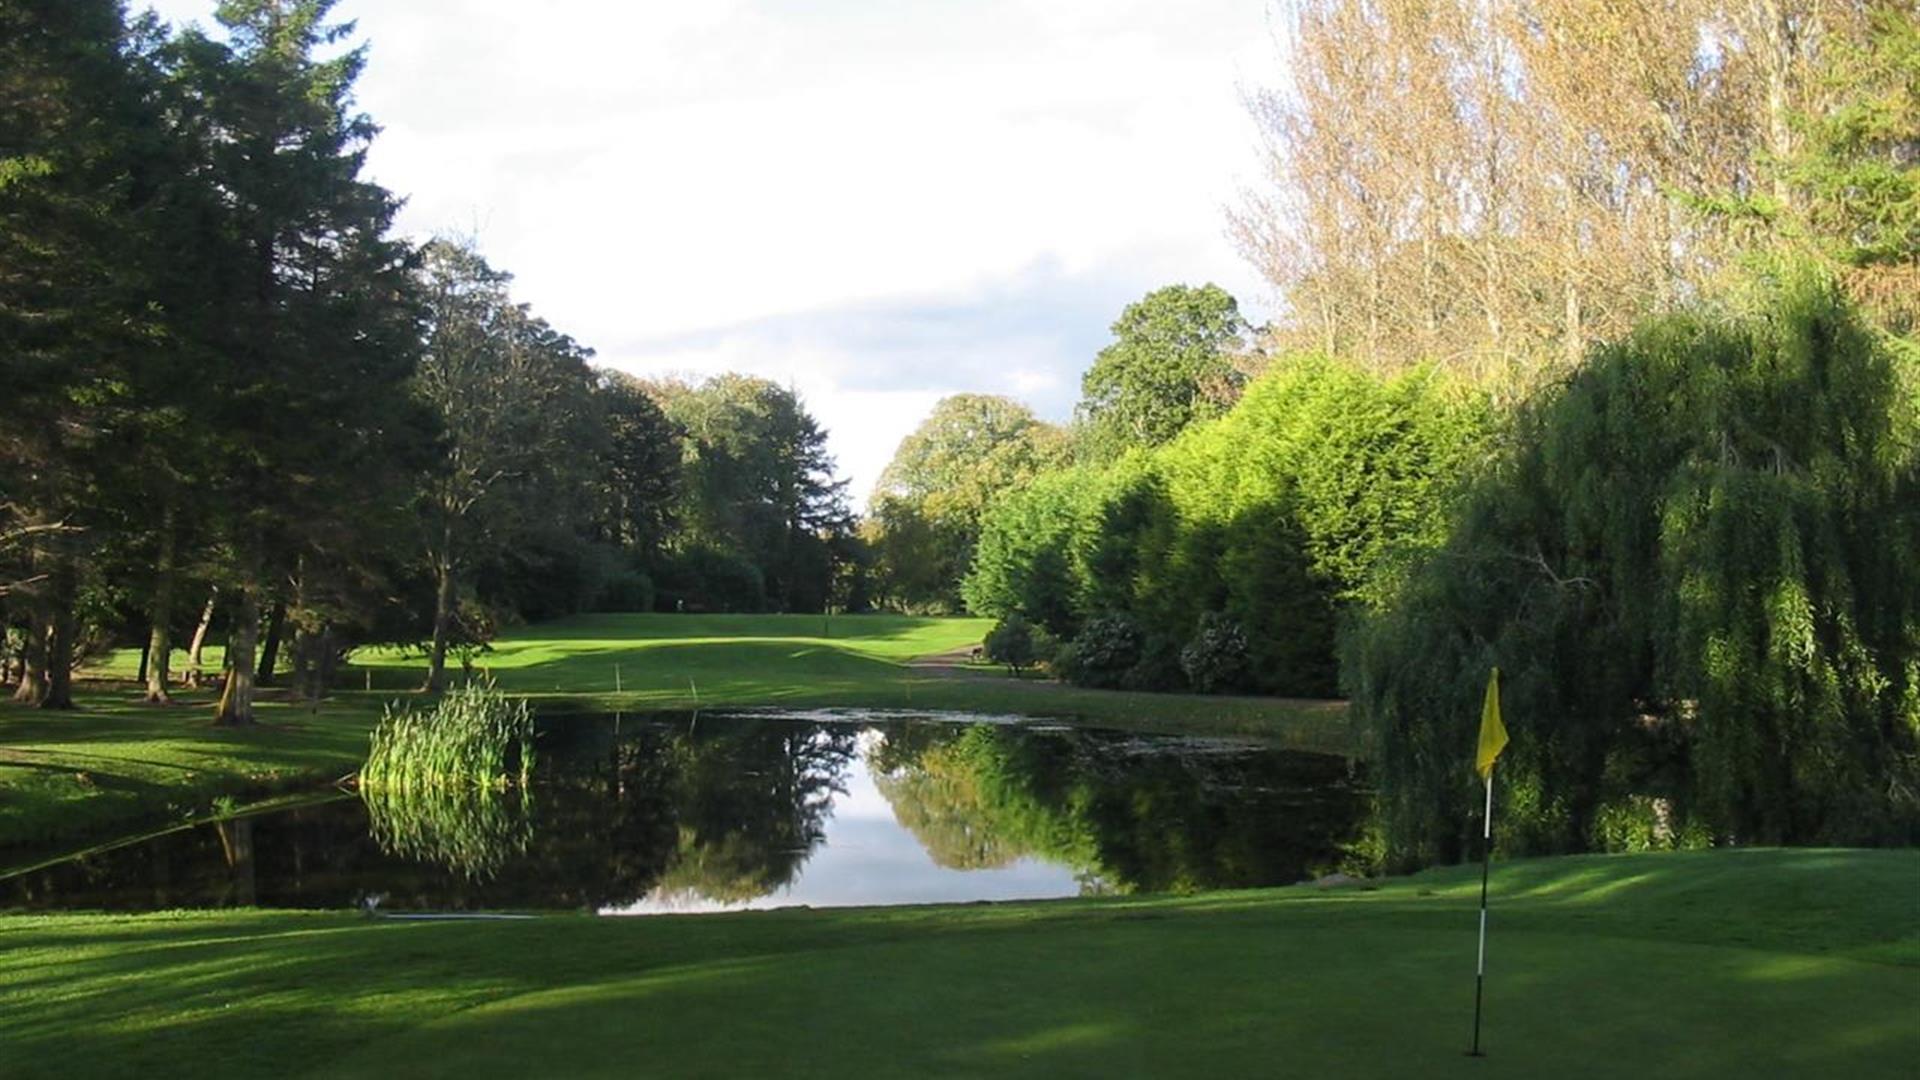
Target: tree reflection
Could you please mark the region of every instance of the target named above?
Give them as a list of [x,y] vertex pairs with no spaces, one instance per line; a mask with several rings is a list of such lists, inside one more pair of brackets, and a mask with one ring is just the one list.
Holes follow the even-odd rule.
[[1344,760],[1208,740],[1151,740],[1100,731],[1046,731],[987,725],[964,727],[925,725],[889,733],[871,760],[876,783],[900,821],[941,865],[957,868],[1003,866],[1024,856],[1070,865],[1096,891],[1181,891],[1289,883],[1336,864],[1359,833],[1365,797]]
[[1285,883],[1335,864],[1360,827],[1364,795],[1341,760],[1215,741],[1146,739],[1114,733],[922,722],[873,728],[766,718],[702,716],[645,720],[573,717],[553,721],[543,736],[539,772],[530,794],[468,790],[430,793],[375,793],[192,829],[0,881],[0,908],[308,907],[350,907],[365,893],[385,893],[385,910],[607,909],[650,900],[668,908],[695,901],[737,905],[790,887],[825,839],[835,800],[845,794],[860,754],[895,818],[941,868],[985,871],[1030,858],[1068,867],[1086,892],[1166,891]]
[[675,852],[661,880],[662,892],[670,897],[694,897],[721,902],[740,902],[765,896],[791,883],[802,865],[823,840],[834,795],[845,795],[845,781],[856,751],[856,733],[851,729],[766,721],[710,725],[702,734],[675,740],[674,812],[678,827]]

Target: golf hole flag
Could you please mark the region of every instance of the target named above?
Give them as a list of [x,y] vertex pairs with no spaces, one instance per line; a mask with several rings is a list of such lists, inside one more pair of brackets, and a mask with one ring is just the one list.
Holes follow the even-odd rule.
[[1477,965],[1473,1035],[1469,1056],[1483,1056],[1480,1046],[1480,1033],[1486,950],[1488,885],[1490,872],[1491,838],[1492,785],[1493,768],[1496,760],[1508,743],[1509,739],[1501,717],[1498,668],[1493,668],[1490,674],[1484,701],[1475,757],[1475,769],[1485,785],[1486,799],[1483,820],[1483,870],[1479,925],[1479,945]]
[[1497,667],[1491,671],[1485,695],[1476,754],[1476,770],[1483,781],[1490,781],[1494,762],[1509,742],[1508,735],[1501,718],[1499,694],[1499,673]]

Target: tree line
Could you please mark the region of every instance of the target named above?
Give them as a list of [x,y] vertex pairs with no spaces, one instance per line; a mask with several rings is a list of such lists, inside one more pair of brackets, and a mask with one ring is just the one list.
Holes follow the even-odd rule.
[[171,656],[190,636],[195,679],[204,642],[226,639],[220,722],[249,723],[255,686],[280,682],[317,697],[349,649],[369,642],[421,644],[429,656],[428,688],[444,686],[448,656],[482,645],[500,621],[594,609],[820,610],[847,591],[852,523],[819,427],[792,392],[750,377],[644,382],[592,365],[592,351],[514,300],[509,275],[489,265],[471,240],[410,243],[392,234],[399,198],[362,176],[376,125],[352,101],[367,55],[325,0],[229,0],[218,7],[219,32],[172,28],[110,0],[3,0],[0,12],[0,372],[9,405],[0,427],[0,670],[20,701],[71,708],[73,670],[90,650],[137,640],[149,701],[165,702],[176,685]]
[[[1507,851],[1540,852],[1734,842],[1910,843],[1920,838],[1920,362],[1913,302],[1920,286],[1920,11],[1910,2],[1394,4],[1312,0],[1287,6],[1292,80],[1252,103],[1271,140],[1273,185],[1250,196],[1235,224],[1284,303],[1272,325],[1250,329],[1217,288],[1167,287],[1128,307],[1084,378],[1082,403],[1067,428],[972,424],[954,439],[947,405],[902,449],[873,530],[877,592],[998,617],[989,651],[1089,686],[1349,697],[1380,784],[1371,856],[1400,866],[1455,859],[1469,849],[1472,730],[1490,667],[1502,668],[1515,748],[1502,766]],[[928,585],[889,578],[887,552],[943,544],[965,572]],[[936,482],[922,466],[928,442],[966,446]],[[998,491],[978,508],[957,491]]]

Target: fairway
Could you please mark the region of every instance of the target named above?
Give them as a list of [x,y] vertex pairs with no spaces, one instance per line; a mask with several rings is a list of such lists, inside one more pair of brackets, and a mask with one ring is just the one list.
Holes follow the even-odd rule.
[[[904,678],[904,662],[920,656],[948,653],[977,645],[992,623],[981,619],[896,616],[602,614],[580,616],[510,631],[474,659],[474,668],[510,692],[594,694],[628,692],[690,700],[704,693],[710,700],[773,700],[812,688],[881,685]],[[356,656],[356,663],[388,674],[382,682],[393,683],[397,672],[407,672],[401,683],[425,673],[421,656],[369,650]]]
[[1920,1049],[1920,852],[1725,851],[1524,861],[1496,868],[1485,1060],[1466,1059],[1477,875],[1471,867],[1433,871],[1371,891],[1279,890],[1188,898],[637,919],[548,918],[514,923],[400,923],[339,916],[256,913],[13,919],[0,928],[0,1073],[9,1076],[445,1076],[1248,1075],[1306,1071],[1335,1076],[1909,1077]]
[[[997,667],[960,671],[949,663],[915,664],[928,657],[951,657],[977,646],[992,623],[986,619],[887,615],[693,615],[631,613],[587,615],[508,629],[473,659],[473,674],[549,710],[687,710],[718,706],[852,707],[959,711],[1053,717],[1159,731],[1272,735],[1302,749],[1349,754],[1359,749],[1342,701],[1087,689],[1032,676],[1012,679]],[[337,682],[335,700],[372,705],[411,698],[424,679],[427,664],[419,649],[361,648]],[[138,666],[138,651],[125,648],[106,655],[82,674],[100,680],[131,680]]]
[[[883,615],[688,615],[627,613],[586,615],[509,629],[473,658],[475,668],[509,690],[523,692],[615,692],[615,665],[620,666],[626,691],[687,693],[686,676],[711,675],[717,687],[753,675],[766,678],[765,660],[790,681],[807,678],[880,677],[910,659],[978,646],[991,620]],[[381,688],[412,688],[426,671],[421,649],[365,648],[354,654],[355,672],[372,669]],[[139,650],[121,648],[85,670],[96,678],[132,679],[139,665]],[[218,672],[223,653],[217,646],[207,651],[208,670]],[[184,652],[175,651],[174,672],[184,671]],[[352,675],[343,678],[343,689],[356,689]]]

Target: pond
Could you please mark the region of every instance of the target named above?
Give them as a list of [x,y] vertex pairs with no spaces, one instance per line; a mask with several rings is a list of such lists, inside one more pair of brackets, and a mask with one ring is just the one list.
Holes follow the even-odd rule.
[[1331,867],[1360,830],[1366,798],[1361,779],[1346,759],[1288,751],[1255,740],[1155,736],[991,718],[834,710],[661,716],[563,716],[541,721],[537,778],[527,791],[394,799],[331,790],[292,807],[173,830],[27,871],[0,872],[0,910],[130,910],[248,906],[336,909],[372,904],[382,911],[581,911],[622,914],[1051,898],[1108,893],[1185,891],[1292,883]]

